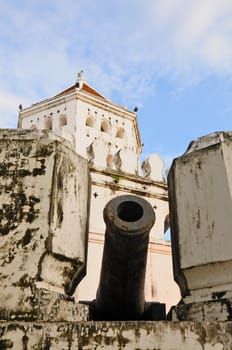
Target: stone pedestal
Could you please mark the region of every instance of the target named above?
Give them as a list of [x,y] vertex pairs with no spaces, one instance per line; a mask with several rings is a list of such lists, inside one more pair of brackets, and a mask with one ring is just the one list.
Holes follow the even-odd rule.
[[170,209],[170,218],[173,254],[174,276],[181,290],[182,296],[181,304],[175,308],[174,314],[177,319],[193,320],[212,319],[228,320],[232,318],[230,314],[232,293],[232,251],[231,247],[232,207],[232,132],[218,132],[198,139],[191,143],[185,154],[179,158],[175,159],[170,170],[168,178]]
[[[89,204],[89,173],[87,161],[75,153],[64,140],[47,131],[11,130],[0,130],[0,291],[0,319],[43,319],[41,309],[51,306],[50,301],[41,304],[41,288],[49,289],[55,293],[51,298],[55,304],[70,302],[69,297],[58,298],[60,294],[71,295],[86,272]],[[70,308],[75,315],[77,307],[70,305],[75,302],[71,299],[71,304],[67,304],[64,308]]]

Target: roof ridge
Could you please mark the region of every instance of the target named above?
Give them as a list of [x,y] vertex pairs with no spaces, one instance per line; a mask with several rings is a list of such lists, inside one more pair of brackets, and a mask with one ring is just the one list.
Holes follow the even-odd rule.
[[54,95],[54,97],[62,95],[72,91],[76,89],[77,88],[77,84],[74,84],[65,89]]
[[91,87],[91,86],[86,83],[83,83],[81,90],[82,90],[89,93],[97,96],[103,99],[108,100],[105,96],[104,96],[95,89]]

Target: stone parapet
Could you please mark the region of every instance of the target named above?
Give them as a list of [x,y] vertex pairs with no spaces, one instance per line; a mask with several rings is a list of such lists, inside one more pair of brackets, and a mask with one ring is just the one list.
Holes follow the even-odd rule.
[[20,350],[24,349],[59,350],[65,349],[74,350],[78,349],[83,350],[117,349],[130,350],[134,349],[143,350],[231,350],[232,338],[232,322],[145,322],[133,321],[115,322],[99,322],[49,322],[45,323],[41,322],[0,322],[0,328],[1,332],[0,339],[0,348],[5,350],[9,349]]

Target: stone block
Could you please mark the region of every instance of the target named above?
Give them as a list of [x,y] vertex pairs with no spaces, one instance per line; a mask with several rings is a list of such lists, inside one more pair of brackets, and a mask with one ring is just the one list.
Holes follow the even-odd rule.
[[[173,255],[174,277],[180,287],[183,298],[182,302],[189,305],[194,303],[214,300],[217,295],[225,299],[230,299],[232,295],[232,261],[231,238],[232,216],[232,132],[218,132],[198,139],[192,142],[184,155],[174,160],[168,176],[169,199],[170,205],[170,219]],[[217,319],[217,311],[214,318]]]
[[69,143],[47,131],[11,130],[0,130],[0,291],[0,318],[5,318],[6,313],[11,319],[20,314],[25,316],[31,313],[38,301],[36,289],[40,287],[56,290],[60,293],[71,295],[86,272],[86,263],[88,230],[89,196],[90,180],[87,160],[79,156],[69,147]]
[[181,303],[170,310],[168,320],[169,318],[173,321],[222,321],[220,322],[230,321],[232,318],[232,299],[227,299],[223,298],[223,293],[220,295],[215,295],[213,300],[205,301],[199,301],[191,303]]
[[0,349],[11,349],[18,350],[27,349],[60,350],[66,349],[73,350],[81,349],[84,350],[100,350],[105,349],[110,350],[115,349],[132,350],[132,349],[145,350],[231,350],[232,338],[232,322],[206,322],[202,323],[194,322],[148,322],[144,321],[110,322],[106,322],[39,322],[17,322],[8,322],[0,323]]

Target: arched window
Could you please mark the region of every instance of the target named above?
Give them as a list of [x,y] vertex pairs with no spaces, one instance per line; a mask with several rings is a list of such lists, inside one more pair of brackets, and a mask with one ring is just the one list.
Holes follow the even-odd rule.
[[112,154],[108,154],[107,159],[107,165],[109,168],[113,168],[113,158]]
[[103,119],[101,123],[101,130],[102,132],[109,133],[110,129],[110,125],[108,121],[109,120]]
[[118,128],[116,133],[116,137],[123,139],[124,137],[124,135],[125,133],[123,128]]
[[67,116],[65,114],[61,114],[63,115],[60,115],[59,120],[59,126],[61,127],[67,125]]
[[44,125],[45,129],[50,130],[52,130],[52,118],[51,117],[47,117],[45,120],[45,124]]
[[94,120],[92,116],[88,116],[86,119],[86,121],[85,125],[91,127],[95,126],[94,125]]

